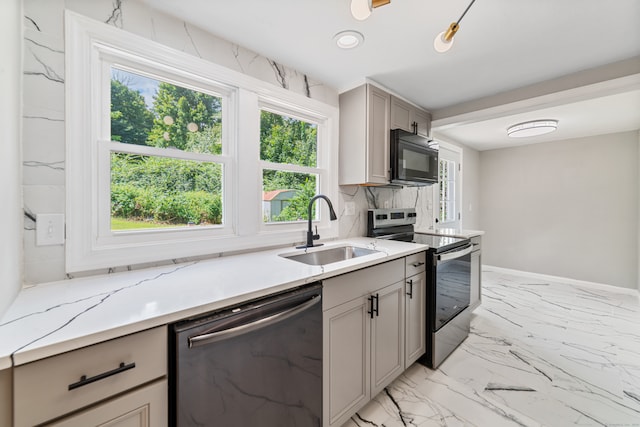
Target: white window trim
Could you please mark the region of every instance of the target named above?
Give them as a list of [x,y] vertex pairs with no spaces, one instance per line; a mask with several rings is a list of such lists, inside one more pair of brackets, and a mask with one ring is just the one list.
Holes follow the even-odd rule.
[[[457,176],[456,191],[459,197],[459,204],[456,208],[461,217],[453,222],[458,224],[457,228],[462,228],[462,197],[463,181],[464,177],[463,172],[464,152],[463,148],[440,138],[436,138],[437,141],[440,147],[452,152],[459,154],[459,168]],[[439,217],[440,198],[438,189],[433,193],[434,201],[434,219]],[[451,222],[443,223],[439,222],[433,225],[436,229],[441,228],[449,228],[452,224]]]
[[[70,11],[65,11],[66,83],[65,87],[66,107],[65,117],[67,140],[66,165],[67,196],[66,201],[67,229],[66,258],[66,272],[72,272],[273,246],[297,243],[305,240],[306,223],[271,224],[264,228],[262,221],[262,167],[259,157],[259,109],[266,104],[281,107],[295,116],[310,117],[322,124],[324,142],[318,156],[328,160],[322,178],[320,191],[331,199],[337,207],[338,199],[337,170],[338,158],[338,109],[334,107],[187,54]],[[224,226],[166,230],[161,232],[125,233],[110,236],[100,235],[98,209],[104,209],[104,199],[100,205],[98,173],[106,166],[98,164],[98,150],[108,150],[115,143],[104,141],[104,119],[99,128],[100,114],[95,102],[106,88],[94,82],[102,82],[101,56],[106,57],[115,53],[120,57],[129,57],[134,65],[147,64],[153,70],[164,69],[170,74],[179,69],[182,76],[189,76],[195,83],[210,82],[230,88],[229,123],[225,122],[224,137],[228,139],[222,156],[208,157],[224,164],[225,181],[224,202]],[[318,228],[323,238],[338,237],[338,221],[329,222],[327,211],[322,213]],[[133,151],[150,147],[126,147]]]

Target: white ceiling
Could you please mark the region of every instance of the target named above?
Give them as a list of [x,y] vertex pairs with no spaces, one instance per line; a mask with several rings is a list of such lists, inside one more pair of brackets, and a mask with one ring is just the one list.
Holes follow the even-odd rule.
[[[367,21],[357,21],[350,16],[350,0],[143,0],[150,5],[276,61],[294,68],[341,91],[351,88],[368,78],[377,82],[408,100],[433,112],[436,119],[434,129],[438,134],[481,150],[497,148],[515,144],[503,135],[507,126],[531,119],[546,118],[560,120],[559,130],[549,135],[518,140],[516,144],[529,143],[640,129],[640,80],[636,77],[610,93],[600,90],[578,100],[573,96],[557,97],[550,107],[547,99],[530,92],[528,108],[519,111],[503,109],[499,117],[495,114],[460,115],[460,120],[446,119],[451,111],[468,111],[474,101],[527,87],[540,87],[543,96],[545,82],[593,68],[606,69],[607,65],[632,58],[632,74],[640,75],[640,0],[477,0],[462,21],[453,48],[446,54],[437,54],[432,47],[434,37],[462,14],[470,0],[392,0],[391,4],[376,8]],[[365,36],[365,43],[355,50],[345,51],[336,48],[333,35],[346,29],[357,30]]]

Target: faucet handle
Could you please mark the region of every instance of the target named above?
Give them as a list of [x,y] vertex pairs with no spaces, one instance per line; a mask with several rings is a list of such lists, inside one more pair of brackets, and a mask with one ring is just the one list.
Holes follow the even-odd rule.
[[315,226],[315,233],[312,237],[313,240],[318,240],[320,237],[317,230],[317,226]]

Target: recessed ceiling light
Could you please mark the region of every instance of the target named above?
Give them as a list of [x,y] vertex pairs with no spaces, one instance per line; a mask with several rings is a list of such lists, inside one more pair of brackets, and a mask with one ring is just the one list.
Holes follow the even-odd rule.
[[521,123],[511,126],[507,129],[508,137],[527,137],[541,135],[555,131],[557,129],[558,121],[556,120],[535,120]]
[[358,46],[364,42],[364,36],[360,33],[356,31],[350,30],[338,32],[334,37],[334,39],[338,47],[345,49],[352,49]]

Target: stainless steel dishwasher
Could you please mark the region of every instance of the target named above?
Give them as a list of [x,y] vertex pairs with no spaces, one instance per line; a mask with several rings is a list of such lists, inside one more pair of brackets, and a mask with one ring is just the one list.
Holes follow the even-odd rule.
[[169,338],[170,358],[170,424],[181,427],[194,426],[278,426],[322,426],[322,311],[321,304],[322,284],[317,282],[294,290],[259,299],[239,306],[220,310],[198,318],[185,320],[172,325]]

